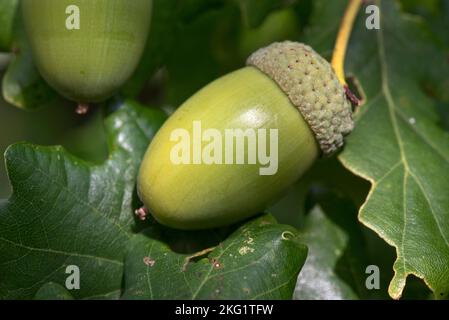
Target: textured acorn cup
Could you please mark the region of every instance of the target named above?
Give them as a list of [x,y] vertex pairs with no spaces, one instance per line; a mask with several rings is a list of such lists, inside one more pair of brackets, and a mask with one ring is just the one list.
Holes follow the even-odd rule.
[[[29,40],[34,62],[43,78],[60,94],[71,100],[80,103],[101,102],[113,95],[128,79],[135,69],[142,55],[148,35],[151,21],[152,0],[21,0],[22,14],[26,33]],[[74,13],[73,8],[79,9],[79,29],[72,29],[69,24],[74,22],[70,16]]]
[[289,97],[291,101],[299,110],[312,129],[319,144],[324,154],[328,155],[338,150],[344,143],[344,136],[348,135],[353,129],[352,111],[350,103],[347,99],[344,89],[338,80],[329,63],[309,46],[295,42],[286,41],[281,43],[275,43],[265,48],[259,50],[249,57],[247,64],[255,66],[275,81]]
[[[248,66],[216,80],[201,90],[183,104],[167,121],[156,135],[149,147],[142,163],[138,179],[138,194],[155,219],[167,226],[180,229],[201,229],[225,226],[245,219],[262,211],[282,196],[285,192],[313,163],[322,154],[330,154],[343,145],[343,136],[349,133],[353,127],[350,105],[341,86],[328,63],[309,47],[300,43],[285,42],[273,44],[254,53],[248,60]],[[202,128],[233,129],[278,129],[278,169],[274,175],[260,175],[260,165],[187,164],[175,165],[170,160],[170,152],[177,142],[169,140],[174,129],[183,128],[193,137],[193,121],[201,121]]]

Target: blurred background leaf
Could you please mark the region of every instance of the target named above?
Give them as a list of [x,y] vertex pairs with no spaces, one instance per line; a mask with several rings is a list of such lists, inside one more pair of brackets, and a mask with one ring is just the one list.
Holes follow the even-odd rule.
[[16,13],[19,5],[19,0],[2,0],[0,3],[0,52],[9,52],[11,48],[14,36],[14,32],[15,32],[14,28],[16,21],[16,17],[17,17]]
[[[339,300],[356,299],[359,297],[350,286],[343,281],[336,275],[334,270],[338,260],[343,254],[348,244],[348,239],[346,234],[330,221],[328,220],[319,207],[315,207],[308,216],[304,227],[301,234],[302,240],[308,244],[309,252],[305,266],[299,276],[295,292],[295,299],[304,300]],[[361,269],[355,272],[360,273]]]
[[134,74],[122,90],[126,96],[134,97],[140,94],[145,86],[156,70],[166,63],[166,57],[173,49],[175,42],[175,36],[177,28],[177,15],[175,14],[178,3],[178,0],[153,0],[153,13],[150,32],[143,56]]

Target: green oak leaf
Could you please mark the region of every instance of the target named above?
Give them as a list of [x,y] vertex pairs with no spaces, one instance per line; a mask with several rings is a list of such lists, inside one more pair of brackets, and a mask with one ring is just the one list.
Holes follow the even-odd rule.
[[73,156],[60,147],[43,147],[22,143],[11,146],[5,154],[7,168],[13,190],[11,197],[0,204],[0,299],[32,298],[45,283],[54,282],[61,285],[65,283],[67,266],[76,265],[80,270],[80,289],[73,291],[74,298],[111,298],[120,296],[126,242],[132,237],[131,232],[135,224],[133,216],[135,180],[141,159],[148,143],[165,118],[162,112],[144,107],[130,101],[118,104],[118,110],[105,119],[110,156],[102,165],[93,165]]
[[144,234],[135,235],[131,241],[125,263],[125,289],[123,298],[128,299],[291,299],[294,291],[297,276],[306,258],[308,248],[299,241],[297,231],[289,226],[278,224],[271,215],[265,215],[254,219],[240,227],[209,253],[186,264],[186,259],[189,255],[174,252],[169,245],[158,238],[157,231],[150,229]]
[[339,227],[326,217],[321,208],[317,205],[309,214],[301,231],[301,238],[307,245],[309,249],[307,260],[299,276],[295,292],[295,299],[302,300],[335,300],[358,299],[358,295],[354,291],[349,285],[340,279],[335,270],[338,261],[342,256],[349,243],[348,235]]
[[364,18],[359,19],[348,50],[347,71],[357,77],[366,95],[366,103],[355,114],[357,124],[340,159],[347,168],[372,183],[372,189],[359,214],[360,221],[373,230],[389,244],[396,248],[397,258],[393,266],[395,273],[389,287],[389,295],[396,299],[401,297],[408,276],[412,274],[422,279],[434,293],[436,298],[449,297],[449,181],[447,177],[449,170],[449,134],[440,124],[435,101],[424,92],[423,87],[426,83],[447,79],[449,68],[444,54],[438,50],[423,21],[401,13],[395,1],[375,1],[381,12],[381,30],[366,30]]

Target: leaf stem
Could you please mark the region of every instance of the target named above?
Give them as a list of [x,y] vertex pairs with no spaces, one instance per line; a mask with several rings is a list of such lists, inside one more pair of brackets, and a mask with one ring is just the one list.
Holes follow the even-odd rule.
[[349,0],[349,3],[347,7],[342,21],[340,27],[337,37],[333,53],[331,64],[338,78],[342,85],[347,86],[346,79],[345,81],[344,64],[348,42],[353,28],[354,22],[361,5],[362,0]]

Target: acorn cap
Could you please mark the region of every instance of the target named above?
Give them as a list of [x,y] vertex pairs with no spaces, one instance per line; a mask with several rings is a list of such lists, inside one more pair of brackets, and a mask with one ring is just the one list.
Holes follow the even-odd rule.
[[309,46],[296,42],[286,41],[278,43],[274,43],[253,53],[247,60],[247,65],[255,67],[273,79],[287,95],[292,103],[298,108],[314,133],[324,155],[330,155],[344,145],[344,136],[348,135],[354,129],[354,123],[352,119],[352,107],[346,96],[345,90],[337,78],[330,64]]

